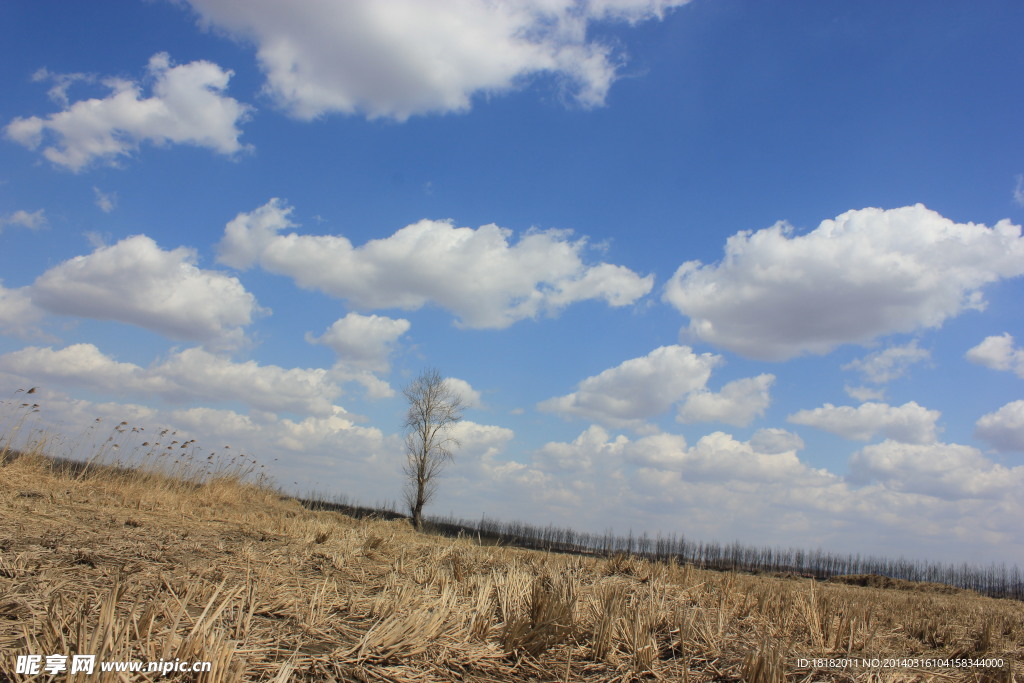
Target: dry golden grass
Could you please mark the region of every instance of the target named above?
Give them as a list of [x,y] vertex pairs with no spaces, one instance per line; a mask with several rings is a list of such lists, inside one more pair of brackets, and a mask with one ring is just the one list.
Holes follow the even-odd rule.
[[[127,471],[96,465],[84,473],[62,470],[41,456],[0,457],[0,680],[48,680],[13,673],[16,654],[96,654],[100,660],[210,660],[215,665],[200,681],[727,681],[1008,681],[1024,679],[1024,604],[966,594],[923,593],[716,572],[619,556],[606,560],[477,545],[467,539],[452,540],[417,534],[403,521],[356,520],[331,512],[312,512],[228,470],[184,480],[145,467]],[[800,658],[974,657],[1005,660],[1002,668],[884,667],[835,668],[799,666]],[[129,680],[122,674],[96,674],[71,681]],[[164,680],[193,680],[174,673]]]

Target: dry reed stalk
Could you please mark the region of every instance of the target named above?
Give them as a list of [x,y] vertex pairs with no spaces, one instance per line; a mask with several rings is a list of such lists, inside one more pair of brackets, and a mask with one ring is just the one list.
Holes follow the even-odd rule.
[[364,664],[368,662],[380,662],[411,657],[421,654],[448,629],[448,621],[454,605],[454,593],[445,591],[435,599],[421,599],[406,610],[399,611],[399,604],[392,605],[389,615],[374,623],[355,646],[342,655],[342,659],[354,664]]
[[524,653],[535,657],[554,646],[571,638],[574,633],[576,597],[575,585],[559,576],[539,576],[534,580],[527,613],[516,617],[506,623],[501,636],[502,647],[509,653]]
[[765,643],[745,656],[741,669],[741,678],[747,683],[783,683],[786,679],[786,672],[785,667],[786,657],[780,650],[769,644]]
[[494,615],[494,582],[492,576],[479,577],[475,578],[473,591],[472,606],[467,632],[470,638],[481,641],[485,641],[491,632]]
[[494,573],[492,577],[494,584],[494,592],[497,608],[497,618],[500,623],[507,624],[518,618],[524,611],[533,578],[531,573],[513,564],[507,570]]
[[600,592],[595,595],[591,603],[592,617],[595,623],[591,648],[593,659],[600,661],[610,661],[614,654],[616,627],[626,601],[626,592],[623,586],[616,584],[602,587]]
[[655,635],[659,621],[659,613],[647,605],[642,605],[634,603],[626,612],[625,618],[619,621],[617,632],[618,638],[622,644],[622,650],[632,659],[633,671],[638,674],[651,672],[658,653],[658,648]]

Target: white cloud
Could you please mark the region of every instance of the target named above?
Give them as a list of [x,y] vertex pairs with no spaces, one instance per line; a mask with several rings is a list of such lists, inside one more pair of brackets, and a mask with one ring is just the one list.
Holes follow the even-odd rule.
[[443,513],[443,506],[456,505],[471,516],[479,515],[483,510],[489,516],[494,514],[496,504],[505,508],[509,511],[501,516],[510,520],[515,514],[512,510],[522,511],[524,502],[543,497],[549,477],[534,467],[501,456],[508,445],[514,442],[515,434],[513,430],[501,426],[480,424],[469,420],[463,420],[454,426],[451,434],[461,443],[454,454],[454,461],[442,472],[440,486],[441,493],[436,503],[438,513]]
[[631,359],[580,382],[576,391],[567,395],[546,400],[538,404],[539,409],[566,417],[577,417],[595,421],[611,427],[643,427],[643,421],[663,413],[688,393],[704,388],[714,366],[720,362],[720,357],[710,354],[695,354],[690,347],[675,345],[659,347],[645,356]]
[[982,342],[967,351],[966,358],[971,362],[996,370],[1013,372],[1024,379],[1024,349],[1015,348],[1014,339],[1008,332],[1001,335],[986,337]]
[[75,257],[46,271],[31,287],[32,302],[46,310],[60,314],[124,322],[146,328],[176,339],[200,341],[208,345],[230,347],[244,340],[243,328],[261,311],[253,295],[246,291],[238,279],[220,272],[200,269],[195,264],[197,256],[193,250],[182,247],[165,252],[150,237],[137,235],[122,240],[114,245],[99,248],[89,255]]
[[168,389],[169,385],[158,378],[146,377],[142,368],[133,364],[118,362],[103,354],[93,344],[75,344],[56,351],[52,348],[28,347],[0,356],[0,370],[21,376],[34,383],[53,380],[87,386],[104,393],[122,391],[126,394],[135,393],[155,393]]
[[1013,201],[1019,205],[1024,206],[1024,175],[1017,174],[1016,179],[1016,183],[1013,192]]
[[324,369],[283,368],[273,365],[260,365],[256,361],[234,362],[199,348],[190,348],[174,354],[149,370],[149,374],[172,382],[188,395],[212,400],[237,401],[259,409],[274,412],[280,411],[323,415],[335,412],[331,401],[341,393],[338,387],[330,381]]
[[[893,346],[873,353],[842,366],[842,370],[851,370],[860,372],[863,381],[877,385],[883,385],[904,376],[913,364],[929,360],[931,356],[930,351],[917,347],[917,339],[903,345]],[[844,389],[849,396],[861,402],[885,400],[886,391],[882,388],[877,387],[845,385]]]
[[681,471],[686,479],[728,479],[752,481],[790,481],[795,477],[804,473],[806,467],[799,461],[794,449],[771,453],[759,452],[748,442],[739,441],[731,435],[721,432],[715,432],[701,438],[687,454],[683,461]]
[[[322,457],[326,456],[337,461],[334,467],[349,465],[361,458],[373,461],[384,455],[397,455],[397,443],[392,439],[385,438],[382,432],[375,428],[356,425],[348,414],[341,407],[335,406],[332,413],[326,416],[311,416],[297,422],[288,418],[276,421],[274,427],[261,429],[261,436],[269,436],[271,445],[286,449],[294,453],[303,454],[311,451]],[[313,481],[322,482],[322,472],[313,471]],[[396,466],[392,472],[401,471]],[[345,474],[355,474],[342,469]]]
[[7,215],[0,215],[0,233],[6,226],[15,226],[22,227],[32,230],[38,230],[47,226],[47,221],[43,208],[33,212],[29,212],[24,210],[19,210]]
[[936,422],[942,414],[936,410],[929,410],[912,401],[898,407],[882,403],[866,402],[855,408],[850,406],[835,406],[828,403],[812,410],[802,410],[787,417],[790,422],[818,428],[848,439],[866,441],[879,434],[898,442],[917,444],[928,444],[936,441]]
[[373,372],[385,372],[390,368],[389,357],[398,339],[409,330],[411,323],[407,320],[375,315],[368,316],[353,312],[334,322],[319,338],[306,334],[307,341],[328,346],[337,354],[339,361],[347,366],[363,369]]
[[22,338],[28,338],[42,336],[36,326],[46,314],[32,303],[29,287],[14,289],[5,288],[0,280],[0,334],[8,335]]
[[[571,442],[551,442],[537,451],[534,462],[536,490],[527,491],[541,511],[551,508],[549,500],[575,500],[574,526],[586,524],[595,532],[611,527],[623,534],[622,519],[629,519],[634,531],[638,528],[677,531],[679,519],[687,519],[686,534],[691,539],[739,538],[748,543],[790,545],[795,534],[805,539],[805,545],[821,545],[841,552],[853,546],[865,551],[896,555],[909,553],[960,560],[965,548],[979,557],[1012,558],[1022,536],[1016,520],[1024,511],[1013,486],[1024,473],[1024,468],[998,468],[970,448],[944,444],[908,445],[891,442],[866,448],[851,477],[844,478],[826,470],[810,468],[795,455],[804,444],[797,435],[778,429],[761,430],[747,443],[723,432],[710,433],[689,447],[681,436],[663,433],[634,440],[591,426]],[[1012,484],[1004,486],[998,477],[1007,476]],[[593,500],[603,501],[599,507],[585,504]],[[742,505],[721,504],[741,499]]]
[[620,435],[603,447],[610,450],[625,461],[639,467],[677,472],[685,468],[689,453],[687,441],[682,435],[666,433],[651,434],[632,441]]
[[[570,443],[560,442],[549,442],[537,451],[536,460],[548,471],[567,472],[575,476],[593,472],[597,463],[599,471],[608,470],[614,463],[605,461],[620,458],[623,446],[629,443],[627,437],[619,435],[614,442],[610,442],[608,431],[597,425],[591,425]],[[680,446],[685,448],[685,439]]]
[[462,398],[462,402],[464,408],[477,408],[483,405],[480,392],[474,389],[469,382],[458,378],[450,377],[446,377],[443,381],[448,388]]
[[157,53],[148,62],[148,78],[152,83],[152,96],[144,97],[139,83],[118,79],[109,79],[104,83],[112,91],[105,98],[81,100],[69,105],[66,101],[66,87],[77,78],[58,83],[56,100],[64,103],[64,110],[46,117],[15,118],[4,129],[8,138],[30,149],[37,149],[47,138],[55,143],[44,148],[43,155],[54,164],[77,172],[95,160],[113,163],[137,150],[141,143],[148,142],[158,145],[187,144],[209,148],[223,154],[233,154],[243,149],[238,124],[245,120],[251,108],[223,94],[233,73],[207,61],[196,61],[174,67],[167,53]]
[[665,287],[665,299],[690,318],[689,335],[755,359],[783,360],[805,353],[825,353],[844,343],[867,343],[880,336],[935,327],[966,310],[984,308],[983,285],[1024,274],[1024,240],[1019,227],[1004,219],[991,228],[980,224],[958,224],[920,205],[888,210],[873,208],[851,211],[824,222],[808,234],[796,235],[791,227],[783,223],[755,232],[743,231],[728,239],[723,261],[709,266],[697,261],[683,263]]
[[851,478],[857,481],[878,481],[893,491],[923,494],[948,499],[975,498],[997,498],[1019,489],[1024,483],[1024,467],[1006,468],[987,459],[975,448],[957,444],[934,443],[930,444],[909,444],[888,440],[881,443],[867,446],[852,457],[850,462]]
[[782,442],[777,440],[771,452],[758,451],[748,442],[742,442],[723,432],[714,432],[703,437],[690,448],[682,435],[663,433],[646,436],[633,441],[620,434],[613,439],[602,427],[591,426],[571,443],[553,442],[544,445],[537,453],[537,461],[546,468],[560,470],[576,475],[588,472],[602,474],[621,481],[627,474],[620,469],[627,463],[645,469],[652,469],[675,473],[686,481],[732,480],[745,481],[781,481],[802,473],[805,469],[795,454],[798,439],[786,439],[791,447],[782,451],[777,446]]
[[528,0],[524,2],[498,3],[481,0],[452,0],[426,3],[414,0],[328,2],[324,0],[294,0],[286,4],[267,1],[189,0],[205,24],[220,28],[257,45],[257,57],[267,77],[266,89],[279,105],[298,118],[309,119],[335,112],[405,120],[411,115],[469,110],[473,97],[523,88],[535,75],[552,74],[568,84],[576,100],[585,106],[601,105],[615,77],[619,59],[607,45],[587,37],[593,21],[638,22],[657,17],[689,0],[604,0],[600,2],[578,2],[574,0]]
[[642,277],[624,267],[606,264],[586,265],[581,257],[586,247],[586,239],[571,240],[565,230],[530,231],[511,244],[512,231],[491,224],[475,229],[454,227],[450,222],[423,220],[386,237],[356,247],[344,236],[279,235],[280,230],[294,226],[290,219],[291,209],[275,198],[251,213],[242,213],[229,223],[219,247],[219,261],[240,270],[258,264],[266,270],[291,277],[300,286],[341,298],[362,309],[418,309],[431,303],[452,311],[464,326],[475,328],[504,328],[519,320],[555,313],[571,303],[588,299],[603,299],[611,306],[626,306],[651,291],[653,276]]
[[736,380],[724,385],[719,393],[713,393],[705,389],[696,391],[687,396],[685,403],[679,408],[677,419],[684,423],[705,422],[719,422],[739,426],[747,426],[757,417],[763,416],[771,401],[770,389],[776,377],[771,374],[762,374],[758,376]]
[[105,213],[110,213],[116,208],[118,198],[116,192],[103,193],[99,188],[94,186],[93,189],[95,196],[95,205]]
[[237,442],[240,438],[255,437],[260,430],[259,421],[233,410],[204,407],[193,407],[193,408],[173,410],[169,416],[175,426],[190,433],[210,434],[214,433],[230,442]]
[[893,346],[886,349],[869,354],[863,358],[855,360],[841,367],[845,370],[854,370],[861,373],[865,381],[875,384],[884,384],[904,376],[911,365],[915,363],[922,362],[930,358],[930,351],[917,347],[917,340],[913,340],[907,344],[899,346]]
[[455,456],[460,464],[468,465],[469,467],[494,464],[494,457],[500,453],[513,439],[515,435],[514,430],[494,425],[484,425],[468,420],[462,420],[453,427],[452,434],[458,440],[460,444]]
[[290,243],[309,238],[303,238],[293,233],[284,238],[277,235],[280,231],[297,226],[290,217],[294,209],[277,198],[273,198],[267,203],[248,213],[242,212],[226,224],[224,235],[218,246],[218,261],[236,269],[244,270],[260,263],[269,248],[281,239],[287,239]]
[[1024,452],[1024,400],[1017,400],[1004,405],[996,411],[982,416],[976,423],[975,435],[986,441],[998,450]]
[[885,389],[873,387],[844,385],[844,391],[851,397],[860,402],[877,401],[884,401],[886,394]]
[[307,332],[306,339],[309,343],[323,344],[331,348],[337,354],[337,361],[330,374],[333,378],[342,382],[356,382],[362,384],[370,398],[388,398],[395,394],[394,389],[377,374],[387,372],[390,368],[389,356],[395,349],[398,338],[407,332],[411,324],[407,320],[375,315],[366,316],[353,312],[336,321],[319,338]]
[[350,368],[341,362],[332,368],[330,375],[332,379],[340,383],[354,382],[362,385],[366,392],[366,398],[377,399],[389,398],[395,395],[395,391],[387,381],[369,371]]
[[304,413],[320,416],[333,414],[335,408],[331,402],[341,393],[337,385],[330,381],[324,369],[287,369],[272,365],[260,365],[254,361],[237,363],[197,348],[184,349],[146,368],[130,363],[119,362],[104,354],[93,344],[75,344],[61,349],[28,347],[0,356],[0,370],[19,376],[32,383],[52,381],[85,387],[91,390],[116,396],[134,395],[159,398],[174,403],[190,401],[237,402],[263,411]]
[[77,82],[88,83],[94,83],[98,80],[95,74],[79,73],[53,73],[44,67],[37,70],[32,76],[32,82],[52,81],[53,85],[47,94],[51,100],[64,107],[69,106],[68,89]]
[[[848,479],[825,470],[810,468],[795,455],[803,444],[799,437],[783,430],[763,430],[747,443],[721,431],[709,434],[689,448],[679,435],[660,434],[631,441],[623,436],[611,436],[600,427],[590,427],[571,443],[551,442],[537,452],[534,467],[540,470],[537,501],[577,498],[574,522],[586,518],[592,531],[612,527],[621,532],[621,519],[641,520],[645,529],[678,530],[678,519],[686,519],[689,539],[739,538],[748,543],[788,545],[795,533],[811,545],[819,544],[842,552],[853,545],[863,551],[896,554],[911,552],[931,557],[962,558],[965,547],[983,557],[1006,557],[1005,548],[1018,544],[1022,534],[1016,520],[1024,510],[1015,494],[1024,475],[1024,468],[1006,469],[985,460],[975,449],[949,444],[909,445],[890,441],[863,449]],[[742,505],[722,505],[722,501],[742,500]],[[601,507],[583,504],[591,500],[602,500]]]
[[749,442],[751,448],[758,452],[768,454],[777,454],[792,451],[802,450],[805,444],[799,435],[780,428],[764,428],[756,431]]

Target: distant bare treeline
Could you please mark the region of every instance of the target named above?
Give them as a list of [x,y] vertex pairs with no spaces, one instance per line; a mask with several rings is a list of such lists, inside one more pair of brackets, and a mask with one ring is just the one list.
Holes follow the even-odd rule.
[[[567,527],[533,525],[515,521],[508,522],[485,517],[476,522],[447,516],[427,518],[426,530],[445,536],[472,536],[487,544],[504,545],[554,552],[600,556],[631,555],[658,561],[675,561],[706,569],[800,576],[822,580],[836,576],[873,574],[906,581],[939,583],[971,590],[992,597],[1024,600],[1024,575],[1016,565],[996,564],[985,566],[849,554],[794,548],[785,548],[690,540],[682,535],[615,535],[610,531],[600,534],[577,531]],[[303,504],[313,509],[333,509],[357,517],[374,516],[387,519],[406,518],[392,506],[370,507],[355,505],[343,498],[336,498],[334,502],[314,498],[302,500]]]

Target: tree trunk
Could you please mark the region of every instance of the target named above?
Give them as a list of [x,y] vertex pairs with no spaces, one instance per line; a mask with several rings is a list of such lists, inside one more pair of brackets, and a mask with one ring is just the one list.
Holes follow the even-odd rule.
[[425,494],[426,490],[424,476],[421,474],[417,479],[417,484],[416,497],[411,509],[412,515],[412,523],[415,530],[422,531],[422,511],[425,504]]
[[422,531],[422,512],[423,504],[421,500],[418,500],[412,511],[412,525],[416,531]]

